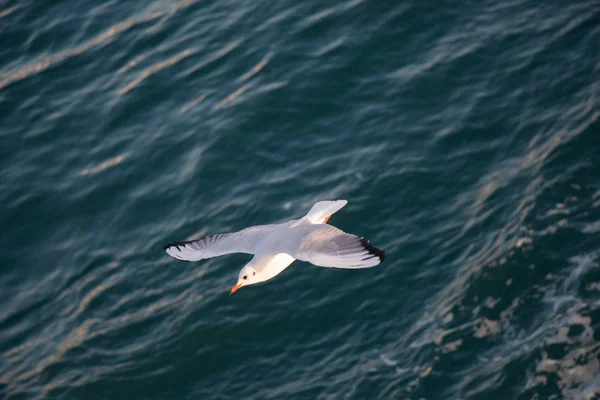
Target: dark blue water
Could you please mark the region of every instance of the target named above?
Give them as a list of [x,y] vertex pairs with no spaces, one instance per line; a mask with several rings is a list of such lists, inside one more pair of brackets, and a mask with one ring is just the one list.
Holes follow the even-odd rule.
[[[0,6],[0,398],[129,399],[163,398],[224,399],[547,399],[591,399],[600,396],[600,10],[598,1],[480,1],[476,2],[276,1],[4,1]],[[349,199],[349,204],[329,220],[332,225],[367,238],[388,253],[384,264],[369,270],[334,270],[297,262],[271,281],[227,295],[248,255],[232,255],[194,263],[180,263],[163,252],[164,243],[301,217],[318,199]]]

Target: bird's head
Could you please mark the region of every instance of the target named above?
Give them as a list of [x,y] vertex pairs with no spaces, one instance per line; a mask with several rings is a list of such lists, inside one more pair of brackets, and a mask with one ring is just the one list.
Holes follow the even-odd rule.
[[260,274],[249,264],[245,265],[239,273],[237,284],[232,287],[230,294],[232,294],[236,291],[241,287],[261,282],[264,280]]

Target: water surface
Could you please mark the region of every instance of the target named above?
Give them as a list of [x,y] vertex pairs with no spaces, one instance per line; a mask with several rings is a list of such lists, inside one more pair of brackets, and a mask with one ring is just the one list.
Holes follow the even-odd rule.
[[[302,1],[68,1],[38,2],[0,1],[0,266],[0,398],[388,399],[593,398],[600,395],[600,78],[600,9],[597,2],[517,1],[450,2]],[[161,246],[168,242],[300,217],[319,199],[349,199],[349,204],[329,220],[332,225],[363,236],[387,252],[387,261],[377,268],[358,271],[331,270],[297,262],[274,280],[227,295],[248,255],[236,255],[183,264],[166,256]]]

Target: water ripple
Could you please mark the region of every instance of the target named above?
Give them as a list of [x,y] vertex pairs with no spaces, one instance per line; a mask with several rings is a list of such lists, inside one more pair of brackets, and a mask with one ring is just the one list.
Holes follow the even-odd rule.
[[[113,1],[97,5],[59,2],[2,6],[3,63],[0,72],[0,175],[2,266],[0,270],[0,398],[38,398],[225,397],[248,398],[505,398],[522,397],[593,398],[600,393],[597,336],[600,325],[599,248],[600,195],[598,161],[598,40],[597,17],[589,1],[565,6],[522,0],[471,5],[424,4],[380,5],[365,0],[264,4],[247,0],[210,2],[184,0],[167,4],[152,0],[143,4]],[[389,254],[380,268],[360,271],[332,270],[297,262],[272,281],[227,294],[250,255],[231,255],[195,263],[177,263],[161,250],[166,242],[284,221],[304,214],[316,200],[347,197],[349,204],[329,222],[368,239]]]

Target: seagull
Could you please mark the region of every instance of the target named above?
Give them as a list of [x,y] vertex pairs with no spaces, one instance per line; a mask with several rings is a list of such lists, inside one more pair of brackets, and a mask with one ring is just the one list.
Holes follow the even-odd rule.
[[347,204],[346,200],[318,201],[304,217],[278,224],[253,226],[234,233],[224,233],[193,240],[174,242],[163,247],[172,258],[184,261],[194,261],[234,253],[245,253],[254,255],[250,262],[243,267],[239,274],[237,283],[232,287],[230,294],[245,286],[267,281],[280,273],[296,260],[306,261],[320,267],[355,269],[374,267],[385,260],[385,252],[371,245],[365,238],[346,233],[327,223],[332,214],[338,211]]

